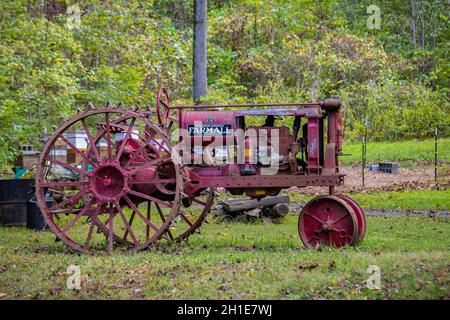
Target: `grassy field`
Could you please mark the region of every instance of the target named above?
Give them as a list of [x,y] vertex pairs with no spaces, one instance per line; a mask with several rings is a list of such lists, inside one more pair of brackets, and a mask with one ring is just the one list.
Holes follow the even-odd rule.
[[[350,194],[349,196],[357,201],[362,208],[368,209],[414,211],[417,210],[445,210],[450,211],[450,189],[445,189],[443,190],[412,190],[397,192],[368,193],[354,194]],[[307,202],[315,196],[313,195],[308,195],[289,193],[291,203],[292,202]]]
[[[68,250],[61,242],[55,242],[51,232],[37,232],[19,227],[12,228],[0,227],[0,299],[239,299],[450,299],[450,218],[421,216],[368,217],[368,231],[365,241],[359,246],[340,249],[327,248],[322,251],[309,251],[302,245],[297,232],[297,217],[291,214],[281,224],[261,223],[210,223],[202,227],[202,234],[191,237],[188,242],[177,244],[162,244],[143,252],[135,253],[115,252],[111,257],[104,253],[85,255]],[[414,190],[350,195],[365,209],[395,210],[450,210],[450,189],[438,190]],[[407,166],[432,161],[433,140],[422,142],[368,143],[368,161],[387,160],[398,161]],[[68,265],[78,265],[81,269],[81,290],[70,290],[66,288]],[[365,281],[370,275],[366,269],[371,265],[378,265],[381,271],[381,288],[377,290],[367,288]],[[341,158],[348,163],[360,161],[360,144],[345,145],[344,152],[354,155]],[[442,139],[440,143],[440,157],[449,163],[450,159],[450,139]],[[289,193],[291,202],[303,203],[313,196]]]
[[[171,245],[162,245],[147,251],[133,254],[116,252],[111,257],[105,254],[85,255],[66,250],[61,242],[55,243],[51,232],[37,232],[21,228],[0,228],[0,296],[6,299],[84,299],[88,298],[179,299],[339,299],[343,298],[360,299],[386,299],[413,298],[450,299],[450,259],[449,244],[450,224],[446,218],[434,218],[414,216],[390,217],[368,217],[368,234],[363,244],[357,247],[311,251],[305,249],[299,239],[296,226],[297,217],[289,216],[280,224],[261,223],[253,224],[229,223],[209,223],[202,230],[202,234],[191,237],[188,242]],[[80,266],[82,282],[80,291],[66,289],[67,267],[72,264]],[[381,270],[381,289],[367,289],[365,281],[370,275],[367,271],[368,265],[378,265]]]
[[[434,160],[434,139],[428,139],[424,140],[416,140],[393,142],[367,142],[367,162],[390,161],[396,161],[405,166],[410,166],[416,163],[432,163]],[[352,154],[350,155],[341,157],[340,160],[343,164],[361,163],[361,143],[344,143],[343,154]],[[438,160],[446,162],[450,162],[450,138],[438,139]]]

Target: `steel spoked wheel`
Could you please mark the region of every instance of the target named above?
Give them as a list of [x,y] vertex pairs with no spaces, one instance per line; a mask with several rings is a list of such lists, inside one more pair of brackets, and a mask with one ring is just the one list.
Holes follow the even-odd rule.
[[299,234],[302,241],[307,248],[314,249],[326,246],[340,247],[353,244],[357,235],[358,225],[356,215],[352,207],[345,201],[335,196],[319,196],[308,202],[301,211],[298,224]]
[[170,101],[167,89],[162,87],[157,94],[156,108],[157,118],[159,123],[164,130],[169,131],[174,123],[178,122],[177,118],[177,114],[176,110],[170,107]]
[[[167,194],[169,192],[178,192],[174,189],[177,188],[184,197],[180,201],[173,205],[174,208],[178,208],[175,215],[171,214],[172,207],[162,206],[160,202],[154,201],[146,201],[147,218],[152,221],[157,220],[164,222],[169,221],[168,227],[166,231],[161,237],[170,242],[175,242],[184,240],[194,233],[200,233],[200,227],[209,213],[213,203],[214,197],[214,190],[210,189],[203,191],[201,195],[189,197],[183,193],[179,187],[183,184],[171,184],[162,185],[169,180],[168,176],[172,177],[176,174],[173,170],[174,163],[165,161],[159,166],[157,178],[161,183],[156,184],[157,188]],[[99,227],[106,234],[108,235],[109,229],[107,224]],[[115,241],[122,243],[127,243],[126,237],[121,238],[115,238]],[[182,181],[186,182],[184,173],[181,170]]]
[[182,199],[182,204],[179,209],[177,217],[172,222],[167,232],[168,240],[178,241],[185,240],[195,233],[200,233],[200,228],[211,209],[214,199],[215,192],[213,188],[206,189],[199,195],[190,197],[186,196]]
[[347,204],[351,206],[355,213],[357,220],[358,227],[356,239],[355,238],[354,244],[358,244],[362,242],[364,240],[367,229],[367,225],[364,212],[363,212],[362,208],[358,205],[356,201],[346,196],[342,195],[337,195],[340,199],[344,200]]
[[[171,221],[177,214],[180,201],[180,187],[183,183],[179,165],[173,165],[174,174],[168,179],[157,178],[156,171],[160,164],[170,159],[170,143],[161,129],[143,116],[137,113],[119,109],[96,109],[74,117],[61,126],[48,140],[40,157],[36,175],[36,193],[40,209],[48,225],[58,238],[74,249],[84,252],[107,249],[111,253],[115,243],[125,244],[128,249],[139,250],[159,240],[167,230]],[[151,216],[151,203],[167,209],[164,219]],[[155,185],[174,186],[172,194],[164,194],[155,189]],[[46,194],[52,196],[56,203],[45,202]]]

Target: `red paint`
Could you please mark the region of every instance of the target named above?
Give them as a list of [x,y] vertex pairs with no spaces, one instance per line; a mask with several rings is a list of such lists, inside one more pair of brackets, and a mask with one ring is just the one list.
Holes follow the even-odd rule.
[[[200,106],[200,111],[190,111],[192,106],[171,107],[167,90],[161,89],[157,96],[156,114],[159,124],[151,123],[151,111],[128,111],[120,109],[102,109],[92,110],[71,119],[56,131],[44,148],[36,176],[36,186],[39,205],[47,222],[55,233],[67,244],[80,251],[88,251],[93,228],[83,244],[69,237],[66,232],[83,216],[92,216],[92,224],[108,237],[108,251],[113,250],[113,242],[128,244],[135,250],[141,249],[160,240],[164,234],[170,239],[186,238],[197,230],[212,205],[214,188],[225,188],[233,194],[245,194],[255,199],[277,194],[283,189],[294,187],[317,186],[329,187],[330,196],[319,196],[304,206],[299,218],[299,234],[304,244],[309,248],[325,245],[340,246],[357,244],[363,240],[366,230],[366,223],[362,209],[351,198],[334,195],[336,187],[342,184],[344,176],[338,172],[338,155],[342,148],[342,123],[340,111],[341,102],[337,97],[317,103],[256,104],[222,106],[218,105]],[[52,160],[57,164],[80,175],[73,180],[48,180],[45,174],[46,162],[51,161],[50,152],[58,138],[94,169],[88,172],[86,166],[76,167],[58,160]],[[113,222],[124,218],[123,206],[129,206],[135,216],[146,226],[145,239],[138,239],[133,230],[132,219],[124,224],[125,235],[116,235]],[[86,132],[90,148],[83,153],[62,135],[71,130],[77,123],[81,123]],[[72,188],[79,191],[50,208],[46,205],[44,193],[49,188]],[[299,152],[300,141],[293,136],[293,129],[279,122],[278,117],[302,119],[301,124],[306,123],[306,130],[300,130],[306,150],[303,154]],[[160,226],[155,226],[149,217],[140,212],[142,202],[153,203],[159,213]],[[74,213],[74,217],[68,225],[60,227],[54,216],[56,210],[62,208],[68,213]],[[97,132],[89,132],[86,119],[105,114],[105,122],[97,125]],[[201,214],[195,220],[183,211],[194,203],[202,207]],[[178,153],[170,139],[171,129],[176,124],[180,129]],[[108,152],[101,152],[94,145],[101,139],[106,139]],[[177,224],[184,224],[186,228],[181,235],[173,236],[172,232]],[[264,126],[254,126],[255,117],[266,120]],[[123,133],[124,141],[112,140],[111,135]],[[100,214],[109,214],[110,220],[96,220]],[[207,201],[200,200],[202,192],[209,190]],[[323,133],[322,121],[327,121],[327,134]],[[221,108],[233,108],[233,111],[206,110]],[[73,209],[83,199],[82,208]],[[120,114],[118,118],[111,117],[112,113]],[[284,107],[271,110],[265,107]],[[325,153],[323,163],[321,149]],[[221,162],[222,157],[226,159],[226,163]]]
[[303,208],[299,218],[298,228],[300,236],[305,246],[309,248],[315,249],[325,245],[340,247],[353,244],[357,236],[357,232],[358,226],[355,212],[347,202],[335,196],[322,196],[314,199],[307,203]]
[[357,233],[357,235],[355,239],[354,244],[358,244],[362,242],[364,239],[366,233],[367,225],[364,213],[361,207],[352,199],[346,196],[341,195],[337,195],[340,199],[344,200],[347,204],[351,206],[355,213],[357,221],[358,228]]
[[324,143],[321,141],[319,141],[319,129],[318,125],[319,119],[315,117],[311,118],[308,118],[307,126],[308,134],[307,140],[308,142],[308,167],[310,173],[319,173],[319,143]]

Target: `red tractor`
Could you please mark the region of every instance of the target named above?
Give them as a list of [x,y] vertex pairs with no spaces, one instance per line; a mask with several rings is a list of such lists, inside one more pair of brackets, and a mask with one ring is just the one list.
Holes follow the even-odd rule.
[[335,194],[335,187],[343,183],[344,174],[339,173],[338,156],[342,149],[341,101],[336,97],[315,103],[256,104],[184,106],[171,107],[167,91],[163,87],[157,95],[156,111],[137,109],[133,111],[109,107],[89,110],[68,120],[48,138],[38,164],[36,179],[36,193],[41,211],[48,225],[58,238],[71,247],[84,252],[123,247],[133,250],[143,249],[161,240],[174,241],[185,239],[197,231],[212,207],[216,188],[223,188],[233,195],[245,195],[257,199],[278,194],[281,190],[292,187],[329,186],[329,194],[314,198],[304,206],[299,216],[298,227],[300,238],[306,247],[315,249],[326,244],[337,247],[357,244],[363,240],[366,229],[364,213],[355,201],[347,197]]

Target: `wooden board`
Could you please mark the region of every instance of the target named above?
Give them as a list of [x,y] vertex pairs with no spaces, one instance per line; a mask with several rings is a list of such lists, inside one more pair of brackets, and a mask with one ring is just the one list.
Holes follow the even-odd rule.
[[250,210],[259,207],[271,206],[275,205],[279,203],[289,203],[289,196],[275,196],[273,197],[267,197],[260,200],[254,199],[230,199],[224,200],[222,205],[224,210],[230,212]]

